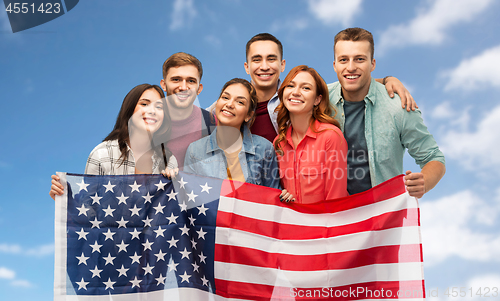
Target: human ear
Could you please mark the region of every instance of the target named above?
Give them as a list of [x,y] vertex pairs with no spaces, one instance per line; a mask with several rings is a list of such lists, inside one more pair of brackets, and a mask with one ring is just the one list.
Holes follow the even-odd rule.
[[254,114],[254,112],[250,112],[249,114],[248,112],[246,119],[245,117],[245,122],[247,122],[252,119],[252,118]]
[[315,103],[314,101],[314,106],[316,106],[320,104],[322,97],[322,95],[318,95],[316,98]]

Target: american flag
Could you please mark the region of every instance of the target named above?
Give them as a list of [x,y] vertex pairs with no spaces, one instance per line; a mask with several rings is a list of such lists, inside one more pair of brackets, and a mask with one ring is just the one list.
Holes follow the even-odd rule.
[[62,174],[61,182],[67,185],[63,196],[56,200],[55,300],[372,300],[397,299],[420,300],[425,299],[418,205],[417,200],[408,196],[400,175],[362,194],[312,205],[284,204],[278,201],[279,190],[233,181],[216,179],[181,173],[171,181],[160,175],[101,176]]

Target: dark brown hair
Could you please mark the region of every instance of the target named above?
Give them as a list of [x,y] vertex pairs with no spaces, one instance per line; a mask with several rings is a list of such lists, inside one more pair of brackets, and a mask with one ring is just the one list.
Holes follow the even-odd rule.
[[253,37],[247,42],[246,47],[246,60],[248,60],[248,55],[251,44],[257,41],[271,41],[277,44],[280,54],[281,58],[280,58],[282,61],[283,57],[283,48],[282,44],[276,37],[271,34],[267,33],[259,33]]
[[219,99],[221,98],[224,91],[230,86],[234,84],[241,84],[246,88],[249,93],[250,97],[249,101],[250,101],[249,109],[248,110],[247,115],[251,113],[252,112],[254,112],[254,113],[251,118],[248,122],[244,122],[241,127],[242,131],[245,124],[249,128],[251,127],[255,119],[255,110],[256,110],[258,102],[256,94],[256,91],[254,87],[250,82],[245,79],[239,78],[234,78],[225,83],[221,90],[219,95]]
[[[145,91],[152,89],[158,92],[162,99],[163,105],[164,116],[162,124],[159,129],[155,132],[154,136],[159,136],[162,138],[154,140],[165,142],[168,140],[171,130],[171,122],[167,107],[163,90],[157,85],[145,84],[141,84],[130,90],[124,99],[116,120],[115,125],[111,133],[102,141],[118,140],[118,142],[121,153],[120,159],[122,159],[122,162],[127,158],[128,154],[127,144],[129,141],[129,130],[128,123],[133,114],[137,104],[140,98]],[[164,157],[166,167],[168,158],[171,156],[171,152],[163,146],[163,150],[159,153]],[[155,151],[159,152],[158,148],[154,146],[152,141],[152,147]]]

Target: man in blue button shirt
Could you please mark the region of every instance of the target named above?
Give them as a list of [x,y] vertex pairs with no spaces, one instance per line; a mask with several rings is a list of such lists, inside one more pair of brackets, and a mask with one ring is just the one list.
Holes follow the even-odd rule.
[[424,124],[419,110],[409,112],[401,109],[401,104],[398,96],[390,98],[382,84],[376,82],[370,75],[375,68],[373,35],[362,28],[349,28],[337,33],[334,42],[334,61],[333,66],[339,81],[329,85],[330,101],[337,109],[337,117],[340,122],[342,130],[348,143],[348,190],[350,194],[362,192],[395,176],[403,173],[403,157],[406,148],[419,166],[423,169],[419,172],[406,171],[405,184],[410,195],[419,198],[434,187],[444,175],[445,171],[444,156],[433,137],[428,131]]

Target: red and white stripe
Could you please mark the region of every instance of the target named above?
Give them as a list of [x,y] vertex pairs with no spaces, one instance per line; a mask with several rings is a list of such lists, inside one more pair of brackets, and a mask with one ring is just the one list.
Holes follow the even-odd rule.
[[364,193],[336,200],[327,201],[314,205],[284,204],[279,202],[277,190],[258,188],[265,193],[255,196],[255,185],[245,184],[234,191],[229,180],[223,184],[217,218],[215,256],[216,294],[227,298],[261,300],[365,300],[402,299],[419,300],[424,298],[424,282],[418,205],[417,200],[406,193],[402,176],[398,176]]

